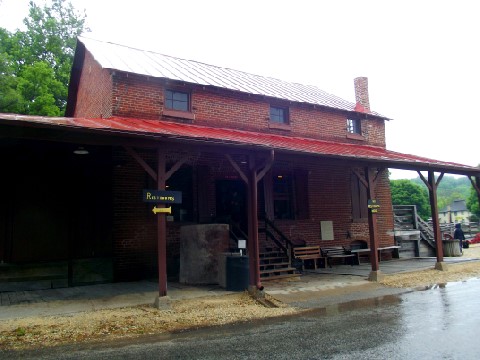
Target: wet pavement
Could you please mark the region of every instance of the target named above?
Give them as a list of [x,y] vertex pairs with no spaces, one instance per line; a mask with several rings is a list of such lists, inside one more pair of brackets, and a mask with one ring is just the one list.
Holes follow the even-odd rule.
[[160,359],[361,359],[478,359],[480,344],[475,337],[480,319],[478,312],[480,285],[479,278],[435,287],[421,291],[414,291],[399,295],[373,299],[375,306],[368,302],[349,307],[339,307],[337,312],[330,312],[327,307],[286,318],[279,318],[203,329],[165,336],[150,336],[107,343],[87,344],[70,344],[66,346],[5,353],[6,358],[27,359]]
[[[59,315],[85,311],[133,306],[145,304],[152,304],[157,295],[158,283],[151,281],[105,284],[66,288],[30,291],[8,292],[0,293],[0,320],[33,316]],[[330,306],[398,294],[407,290],[387,288],[367,280],[372,267],[368,262],[360,265],[335,265],[330,268],[307,271],[298,280],[265,282],[265,292],[288,304],[304,308],[314,308]],[[168,283],[168,296],[173,301],[196,297],[215,296],[231,293],[215,285],[209,286],[190,286],[177,283]],[[379,264],[381,272],[387,274],[433,268],[436,262],[436,258],[413,258],[384,261]],[[460,257],[457,258],[445,258],[446,263],[473,261],[479,260]]]

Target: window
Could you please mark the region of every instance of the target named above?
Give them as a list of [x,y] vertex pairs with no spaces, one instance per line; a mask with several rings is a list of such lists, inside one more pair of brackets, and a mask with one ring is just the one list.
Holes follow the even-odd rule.
[[292,185],[292,176],[285,174],[279,174],[274,175],[273,182],[273,194],[274,216],[275,219],[293,219],[293,204],[292,200],[293,196]]
[[352,215],[353,221],[365,221],[368,217],[368,208],[367,189],[357,176],[356,174],[352,173],[351,178],[351,195],[352,211]]
[[187,112],[190,111],[190,94],[188,93],[177,91],[169,90],[165,90],[165,107],[170,110],[185,111]]
[[270,109],[270,121],[273,122],[283,124],[287,124],[289,123],[288,114],[288,109],[286,108],[277,107],[271,106]]
[[361,135],[361,123],[360,119],[347,119],[347,132],[351,134],[357,134]]
[[[282,171],[278,170],[273,173],[272,184],[273,191],[271,194],[273,202],[273,211],[274,219],[309,219],[308,184],[308,172],[300,169],[293,171]],[[269,200],[265,199],[266,203]],[[267,192],[265,194],[267,198]]]

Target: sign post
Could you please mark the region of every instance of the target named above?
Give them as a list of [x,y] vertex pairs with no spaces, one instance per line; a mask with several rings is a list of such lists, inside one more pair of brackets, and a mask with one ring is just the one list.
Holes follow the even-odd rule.
[[[143,202],[160,204],[158,208],[155,204],[152,210],[153,214],[171,214],[171,207],[165,207],[164,204],[178,204],[182,203],[182,192],[176,191],[166,191],[160,189],[165,188],[165,181],[164,181],[160,171],[161,167],[159,165],[158,182],[159,190],[154,190],[144,189],[142,198]],[[166,237],[166,223],[165,216],[158,216],[158,254],[159,276],[159,297],[166,296]],[[159,164],[160,162],[160,156],[159,158]]]

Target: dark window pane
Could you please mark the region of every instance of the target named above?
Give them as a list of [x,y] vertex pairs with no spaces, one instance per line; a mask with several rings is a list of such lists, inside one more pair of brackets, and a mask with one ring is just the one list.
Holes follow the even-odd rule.
[[293,219],[294,217],[293,200],[292,202],[293,196],[292,177],[288,175],[282,175],[275,175],[273,179],[274,217],[277,219]]
[[349,133],[360,134],[361,134],[360,121],[359,119],[347,119],[347,130]]
[[272,122],[285,123],[285,124],[288,123],[287,118],[287,113],[286,109],[275,107],[270,107],[270,119]]
[[165,95],[165,105],[167,109],[185,111],[189,111],[189,95],[188,93],[178,92],[179,91],[166,90]]

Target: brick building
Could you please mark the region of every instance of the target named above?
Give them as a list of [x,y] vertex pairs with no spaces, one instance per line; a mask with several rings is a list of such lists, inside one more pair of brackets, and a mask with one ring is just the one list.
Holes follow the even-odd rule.
[[[355,78],[356,102],[346,101],[312,86],[306,86],[85,38],[79,38],[72,71],[66,118],[47,118],[0,114],[0,124],[3,134],[1,159],[12,172],[0,180],[5,201],[0,209],[0,230],[4,235],[0,243],[1,262],[10,264],[63,263],[68,276],[58,285],[142,279],[156,276],[178,278],[180,264],[182,227],[197,224],[228,224],[247,236],[250,256],[251,285],[259,285],[258,256],[276,244],[263,230],[265,217],[288,239],[283,242],[325,246],[348,246],[354,241],[363,241],[373,248],[393,245],[393,218],[387,168],[437,171],[479,176],[478,169],[386,150],[385,123],[388,118],[370,109],[367,78]],[[182,204],[172,204],[172,215],[152,215],[152,204],[141,201],[144,188],[182,192]],[[367,205],[373,198],[381,207],[373,216]],[[378,270],[378,259],[373,259],[372,271]],[[236,248],[236,242],[230,239],[227,248]]]

